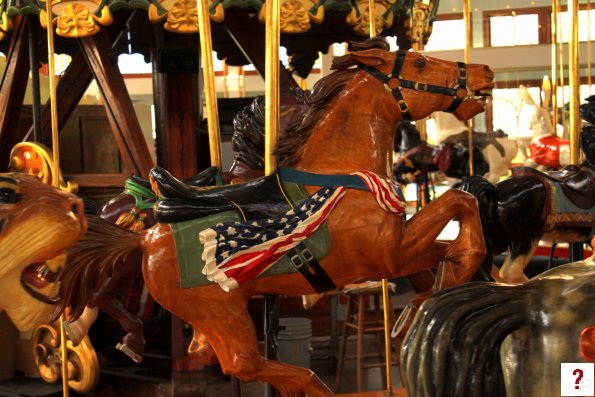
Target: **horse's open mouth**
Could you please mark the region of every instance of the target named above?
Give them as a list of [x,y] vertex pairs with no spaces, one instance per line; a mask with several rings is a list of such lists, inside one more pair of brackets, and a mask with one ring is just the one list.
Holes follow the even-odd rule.
[[45,262],[39,262],[29,266],[21,273],[21,285],[33,298],[47,304],[55,304],[59,302],[60,298],[59,296],[49,297],[38,291],[56,281],[63,268],[58,268],[55,272],[50,269]]
[[492,89],[490,88],[486,88],[488,89],[484,89],[476,90],[473,94],[473,99],[479,102],[483,102],[484,104],[487,99],[487,98],[492,96]]

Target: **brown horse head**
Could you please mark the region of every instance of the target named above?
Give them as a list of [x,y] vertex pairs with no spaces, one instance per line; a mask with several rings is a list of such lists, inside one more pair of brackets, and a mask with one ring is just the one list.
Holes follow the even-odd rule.
[[[450,111],[460,120],[467,120],[484,110],[485,100],[494,85],[493,80],[494,74],[488,66],[479,64],[466,64],[448,61],[430,57],[414,52],[402,52],[404,56],[398,75],[393,77],[395,65],[398,61],[399,52],[389,52],[387,46],[377,44],[383,38],[374,38],[362,43],[353,44],[354,51],[336,60],[333,65],[333,69],[341,69],[347,66],[362,65],[378,70],[388,78],[384,85],[388,92],[398,89],[411,113],[410,119],[416,120],[427,116],[437,110],[448,111],[456,99],[460,104]],[[370,48],[372,43],[376,43],[376,48]],[[432,89],[439,86],[439,90]]]

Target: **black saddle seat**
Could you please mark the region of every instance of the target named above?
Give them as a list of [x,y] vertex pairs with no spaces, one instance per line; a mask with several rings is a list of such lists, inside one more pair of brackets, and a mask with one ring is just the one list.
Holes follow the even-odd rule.
[[570,165],[561,170],[545,173],[529,167],[516,167],[512,169],[514,175],[531,175],[544,180],[549,180],[560,185],[564,193],[569,200],[578,207],[584,209],[591,209],[595,204],[595,179],[592,171],[587,168],[574,165]]
[[278,182],[276,174],[254,180],[246,183],[206,188],[198,190],[180,181],[162,168],[156,167],[150,173],[151,177],[157,184],[160,194],[160,198],[157,202],[154,210],[158,221],[166,223],[186,221],[225,211],[235,210],[241,213],[247,220],[268,218],[284,212],[291,208],[285,199]]

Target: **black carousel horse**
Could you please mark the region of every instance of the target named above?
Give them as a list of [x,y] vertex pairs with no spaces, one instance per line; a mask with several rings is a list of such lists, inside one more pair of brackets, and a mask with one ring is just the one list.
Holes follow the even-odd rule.
[[581,114],[589,123],[583,127],[580,137],[581,147],[585,155],[585,161],[580,165],[570,165],[560,171],[544,173],[527,167],[512,168],[513,176],[494,185],[481,177],[475,176],[464,180],[459,188],[475,195],[479,202],[482,225],[488,253],[485,264],[491,266],[492,254],[497,254],[508,250],[509,254],[500,270],[500,280],[508,282],[520,282],[528,280],[523,272],[534,253],[540,240],[548,240],[554,242],[581,242],[591,238],[595,229],[595,127],[589,121],[595,121],[591,116],[595,108],[595,96],[589,98],[589,102],[581,106]]
[[469,283],[444,290],[430,297],[422,306],[405,338],[401,352],[401,372],[409,397],[515,397],[532,396],[549,397],[560,396],[561,384],[560,363],[591,362],[595,361],[593,337],[595,318],[592,303],[595,298],[595,260],[591,258],[586,260],[559,266],[523,284],[511,285],[492,283]]
[[[394,165],[394,171],[397,179],[402,183],[417,182],[416,176],[420,174],[439,171],[444,172],[448,177],[457,178],[462,178],[469,175],[469,152],[468,147],[456,141],[449,141],[439,146],[430,145],[425,141],[421,140],[419,131],[411,122],[401,122],[397,127],[397,137],[395,141],[395,151],[399,154],[399,158]],[[473,155],[475,173],[482,175],[489,171],[489,165],[484,158],[481,150],[474,150]]]

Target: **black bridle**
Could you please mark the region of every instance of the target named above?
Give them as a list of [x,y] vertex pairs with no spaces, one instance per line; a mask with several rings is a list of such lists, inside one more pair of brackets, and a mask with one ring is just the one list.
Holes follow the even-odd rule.
[[[391,74],[387,75],[373,67],[365,65],[360,65],[359,68],[367,72],[383,83],[386,89],[392,93],[405,120],[412,120],[409,108],[401,92],[401,88],[410,89],[421,92],[428,92],[453,97],[453,101],[445,111],[451,113],[455,111],[461,103],[474,95],[467,86],[467,65],[462,62],[457,62],[458,68],[458,83],[454,88],[429,84],[416,81],[403,79],[400,74],[406,57],[407,51],[397,51],[397,55],[393,67]],[[389,84],[393,78],[398,85],[394,88]],[[462,97],[458,94],[464,90],[466,92]]]

